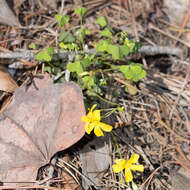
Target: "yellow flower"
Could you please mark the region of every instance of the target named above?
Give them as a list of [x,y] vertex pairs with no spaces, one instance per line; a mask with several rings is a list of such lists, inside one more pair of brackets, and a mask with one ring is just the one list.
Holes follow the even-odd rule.
[[131,45],[131,43],[129,39],[127,37],[125,40],[125,46],[126,44],[129,48]]
[[143,172],[144,170],[144,166],[142,165],[135,165],[136,162],[137,164],[139,157],[139,155],[137,154],[132,154],[131,158],[128,161],[124,159],[116,159],[114,162],[117,164],[112,165],[112,168],[114,173],[118,173],[125,169],[125,181],[127,182],[131,182],[133,180],[133,176],[131,170],[136,171],[138,171]]
[[87,115],[88,116],[82,116],[82,119],[81,117],[82,122],[85,122],[85,129],[86,133],[90,134],[93,129],[94,129],[94,132],[96,136],[104,136],[103,132],[102,131],[102,130],[108,132],[110,132],[112,130],[112,126],[109,125],[104,123],[100,122],[101,119],[100,110],[97,110],[93,111],[96,106],[96,104],[92,106],[92,107]]

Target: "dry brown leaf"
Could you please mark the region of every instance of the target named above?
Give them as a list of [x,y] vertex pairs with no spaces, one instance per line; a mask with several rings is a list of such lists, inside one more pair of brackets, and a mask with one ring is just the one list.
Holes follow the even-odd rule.
[[171,179],[172,183],[171,189],[174,190],[188,190],[190,187],[190,178],[182,174],[178,173],[177,173],[173,175]]
[[[91,180],[87,180],[83,179],[82,183],[85,190],[88,190],[91,185],[101,186],[101,180],[103,176],[105,171],[108,169],[109,165],[110,162],[108,161],[110,160],[108,142],[108,137],[106,136],[102,137],[96,138],[94,140],[85,145],[81,151],[80,157],[82,164],[82,170],[83,174],[89,178]],[[93,181],[93,185],[92,183]]]
[[0,90],[3,91],[10,92],[14,92],[15,90],[18,86],[9,73],[5,67],[1,66],[0,67]]
[[9,181],[13,181],[17,182],[22,181],[32,181],[36,179],[38,168],[48,163],[53,155],[57,152],[66,149],[75,143],[83,136],[85,132],[83,124],[81,122],[81,118],[85,113],[82,93],[80,87],[73,82],[69,82],[62,84],[53,84],[46,74],[43,79],[36,78],[34,82],[39,89],[38,91],[32,84],[27,91],[25,86],[17,88],[12,101],[8,106],[6,110],[0,117],[0,148],[1,152],[0,161],[0,182]]
[[19,26],[20,24],[19,22],[11,10],[7,4],[6,0],[0,0],[0,23],[1,23],[12,26]]

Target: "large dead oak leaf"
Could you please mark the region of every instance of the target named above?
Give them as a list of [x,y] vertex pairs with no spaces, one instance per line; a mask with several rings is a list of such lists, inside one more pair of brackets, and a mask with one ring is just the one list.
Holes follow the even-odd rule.
[[17,182],[22,181],[31,181],[36,179],[37,174],[39,167],[47,164],[55,153],[69,147],[78,141],[85,133],[83,124],[81,122],[81,118],[85,113],[82,93],[78,85],[72,82],[67,82],[63,84],[54,84],[45,75],[45,79],[36,79],[35,83],[39,90],[35,89],[35,85],[31,85],[28,89],[24,86],[16,89],[12,102],[8,106],[5,112],[0,116],[0,149],[1,153],[0,160],[0,181],[13,181]]

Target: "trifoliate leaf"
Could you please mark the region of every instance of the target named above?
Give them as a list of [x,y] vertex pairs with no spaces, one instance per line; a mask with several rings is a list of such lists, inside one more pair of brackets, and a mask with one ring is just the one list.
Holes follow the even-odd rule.
[[116,45],[109,44],[107,47],[107,52],[113,56],[111,57],[115,60],[120,58],[120,56],[119,47]]
[[106,18],[103,16],[101,16],[96,19],[96,23],[100,25],[102,27],[108,26],[107,25],[108,23]]
[[91,89],[94,85],[94,76],[85,76],[82,78],[83,84],[84,82],[83,88]]
[[87,9],[83,7],[79,7],[74,10],[75,14],[79,15],[81,19],[81,17],[87,12]]
[[138,82],[138,81],[146,76],[146,71],[142,69],[142,66],[138,64],[133,64],[129,65],[124,65],[120,66],[120,70],[128,80],[133,80],[134,82]]
[[120,57],[122,60],[123,56],[124,56],[128,55],[130,52],[130,51],[129,47],[125,46],[126,45],[121,45],[120,48]]
[[66,50],[68,49],[68,45],[62,42],[60,42],[59,45],[61,49]]
[[85,36],[90,34],[90,31],[86,28],[82,27],[78,29],[76,33],[76,35],[77,35],[79,40],[81,41],[82,40],[83,41],[85,37]]
[[60,35],[58,41],[61,42],[67,43],[71,43],[75,41],[74,37],[69,33],[64,30],[63,30]]
[[98,43],[97,48],[98,53],[99,52],[102,52],[107,51],[109,43],[108,45],[108,42],[106,40],[102,40]]
[[110,38],[112,35],[111,31],[107,28],[105,28],[105,29],[101,31],[101,34],[102,36]]
[[83,69],[79,61],[77,61],[72,63],[71,63],[67,65],[67,69],[71,72],[76,72],[78,75],[82,73],[83,71]]
[[83,64],[84,68],[86,68],[90,66],[92,62],[91,61],[89,58],[84,58],[82,61],[82,66]]
[[51,61],[52,58],[54,53],[54,48],[52,47],[44,49],[41,51],[36,55],[35,56],[36,59],[40,61],[47,61],[47,62]]
[[35,43],[31,43],[29,46],[29,48],[35,50],[36,48],[36,47]]
[[99,80],[99,84],[100,86],[104,86],[107,85],[107,81],[103,78]]
[[35,57],[37,60],[42,61],[51,61],[51,57],[48,53],[46,49],[45,51],[42,51],[38,53]]
[[59,14],[56,14],[55,17],[58,23],[59,27],[61,27],[65,25],[65,24],[69,22],[70,18],[68,15],[65,15],[63,16]]

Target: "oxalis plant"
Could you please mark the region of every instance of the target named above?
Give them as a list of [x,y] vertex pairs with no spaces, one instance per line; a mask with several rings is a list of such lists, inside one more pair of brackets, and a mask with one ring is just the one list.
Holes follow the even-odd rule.
[[[135,91],[131,91],[129,87],[133,86],[137,82],[141,79],[146,77],[146,71],[142,68],[142,64],[128,61],[124,58],[130,53],[137,52],[141,45],[129,39],[126,32],[121,31],[116,33],[109,24],[107,19],[105,17],[101,16],[96,19],[96,24],[99,25],[100,38],[97,42],[93,42],[89,45],[86,43],[88,38],[91,34],[90,30],[83,25],[83,17],[87,10],[87,8],[79,7],[75,10],[75,14],[80,18],[80,26],[70,31],[64,29],[64,26],[70,21],[70,17],[67,15],[63,15],[57,14],[55,17],[61,32],[58,39],[59,45],[58,53],[64,51],[71,55],[75,55],[67,62],[66,68],[70,73],[70,79],[79,84],[83,90],[86,96],[91,98],[95,96],[117,107],[108,110],[109,112],[104,116],[102,116],[104,118],[114,112],[120,112],[124,109],[117,104],[106,100],[102,97],[103,93],[102,88],[106,86],[111,73],[118,73],[122,74],[128,85],[126,90],[133,95]],[[100,112],[103,110],[94,110],[97,105],[95,104],[89,109],[89,113],[81,118],[82,122],[84,122],[86,133],[89,134],[93,131],[97,137],[104,136],[103,131],[108,132],[112,132],[112,126],[101,122],[101,116]],[[114,173],[124,172],[124,178],[126,182],[132,182],[132,188],[137,190],[137,187],[133,180],[133,176],[131,171],[143,171],[144,169],[143,165],[136,165],[139,158],[139,154],[133,154],[130,159],[126,160],[120,154],[120,159],[116,159],[112,168]],[[42,50],[34,56],[38,60],[47,62],[44,70],[56,76],[61,71],[63,63],[53,61],[53,57],[55,53],[55,47],[50,47]],[[29,48],[36,49],[35,44],[31,44]],[[59,79],[61,83],[64,79],[63,77]]]

